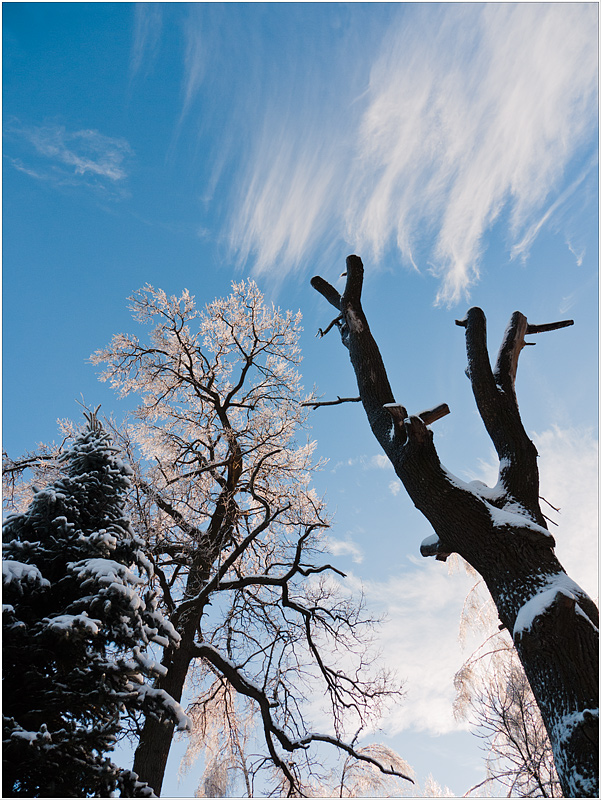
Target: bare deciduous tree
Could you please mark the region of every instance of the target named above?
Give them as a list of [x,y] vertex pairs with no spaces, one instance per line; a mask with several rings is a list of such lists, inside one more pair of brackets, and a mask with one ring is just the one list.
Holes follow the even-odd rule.
[[[326,742],[358,760],[375,765],[383,774],[398,775],[399,771],[368,756],[343,740],[346,725],[357,729],[399,692],[389,676],[373,668],[369,646],[372,624],[359,603],[339,591],[339,570],[318,560],[324,548],[320,532],[328,525],[323,504],[310,487],[313,443],[299,441],[307,413],[298,371],[300,315],[268,307],[254,282],[233,283],[233,294],[198,310],[187,291],[177,298],[148,286],[132,298],[136,319],[152,326],[148,343],[127,335],[116,335],[108,347],[94,354],[93,363],[105,365],[103,376],[124,396],[134,393],[144,398],[131,425],[113,431],[136,471],[131,513],[139,535],[145,535],[162,591],[165,609],[181,638],[179,647],[169,649],[162,662],[167,671],[157,684],[180,701],[186,681],[192,679],[198,696],[191,711],[198,721],[215,713],[216,701],[237,695],[249,701],[263,730],[265,754],[245,771],[247,785],[264,765],[276,765],[287,794],[300,794],[312,771],[312,745]],[[142,732],[134,763],[135,771],[159,794],[174,728],[148,719]],[[314,734],[306,718],[305,705],[317,696],[325,701],[332,723],[331,733]],[[205,780],[207,792],[223,786],[225,761],[211,758]],[[230,725],[226,749],[231,754],[241,747],[238,727]]]
[[495,368],[491,368],[487,348],[485,315],[479,308],[472,308],[458,325],[465,327],[469,377],[480,414],[500,460],[498,485],[492,489],[480,483],[467,484],[452,475],[440,462],[428,424],[448,410],[445,406],[419,415],[410,414],[395,400],[380,353],[361,305],[363,265],[359,256],[348,256],[346,287],[342,295],[321,277],[312,278],[312,284],[339,312],[334,322],[349,352],[360,395],[371,429],[413,501],[433,526],[435,534],[422,543],[421,554],[442,560],[457,552],[482,576],[493,599],[502,625],[510,632],[552,744],[555,764],[564,795],[598,797],[598,609],[585,592],[567,576],[554,551],[555,540],[549,533],[539,503],[537,452],[522,424],[514,388],[519,354],[527,343],[525,336],[564,327],[572,322],[531,325],[519,311],[513,315],[500,348]]

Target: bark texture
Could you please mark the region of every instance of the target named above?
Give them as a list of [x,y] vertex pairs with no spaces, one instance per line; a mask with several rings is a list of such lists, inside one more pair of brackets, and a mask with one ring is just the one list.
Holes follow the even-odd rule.
[[469,377],[479,412],[500,459],[499,484],[495,491],[466,484],[450,474],[439,461],[429,424],[449,411],[443,407],[412,416],[394,398],[379,349],[371,333],[361,302],[363,265],[358,255],[347,257],[347,282],[343,295],[320,277],[312,278],[312,284],[340,313],[334,321],[349,352],[361,399],[371,428],[416,507],[426,516],[437,534],[422,543],[421,554],[442,560],[457,552],[481,574],[494,600],[501,622],[513,635],[514,642],[547,728],[564,796],[598,797],[598,607],[567,575],[554,553],[555,540],[549,533],[539,503],[539,481],[536,449],[522,425],[515,390],[515,380],[519,355],[526,344],[525,336],[572,325],[571,321],[532,326],[521,312],[513,313],[493,369],[486,345],[486,319],[481,309],[473,307],[458,325],[465,328]]

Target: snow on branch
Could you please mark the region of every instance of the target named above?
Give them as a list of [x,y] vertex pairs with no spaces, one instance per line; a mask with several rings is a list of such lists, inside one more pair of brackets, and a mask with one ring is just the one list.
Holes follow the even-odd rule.
[[[582,589],[570,578],[563,572],[549,576],[545,582],[532,597],[527,600],[521,607],[517,615],[513,630],[513,637],[520,636],[530,631],[537,620],[545,615],[561,595],[576,604],[575,608],[579,609],[578,603],[582,596]],[[581,615],[585,617],[590,624],[594,624],[590,618],[580,609]]]
[[23,584],[36,585],[41,588],[46,588],[50,587],[50,582],[44,578],[38,568],[34,565],[28,564],[13,560],[3,560],[2,567],[3,586],[7,586],[12,585],[18,592],[23,594]]
[[346,752],[354,758],[360,761],[363,761],[372,765],[379,769],[383,774],[401,778],[413,783],[415,782],[411,777],[392,768],[385,767],[376,759],[356,749],[351,745],[345,743],[334,737],[312,733],[300,740],[300,745],[307,745],[314,741],[329,743]]

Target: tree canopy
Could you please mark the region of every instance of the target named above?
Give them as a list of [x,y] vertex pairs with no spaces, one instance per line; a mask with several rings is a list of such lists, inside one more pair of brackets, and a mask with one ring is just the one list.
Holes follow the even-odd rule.
[[[130,423],[113,430],[135,469],[131,506],[136,528],[143,537],[162,591],[162,607],[181,637],[180,646],[167,648],[162,664],[168,672],[157,683],[179,701],[187,679],[193,687],[193,715],[200,731],[211,726],[214,715],[251,713],[263,732],[263,752],[239,770],[249,787],[262,772],[266,781],[282,782],[286,792],[302,793],[321,768],[313,754],[318,745],[329,744],[344,754],[375,765],[385,774],[403,774],[356,750],[348,738],[377,716],[387,702],[399,696],[393,677],[377,668],[371,641],[374,622],[341,584],[342,573],[323,559],[323,530],[329,525],[325,505],[311,486],[314,444],[306,436],[307,399],[298,370],[300,313],[283,312],[267,304],[254,281],[233,283],[231,295],[198,308],[188,291],[174,298],[148,285],[131,299],[135,318],[151,327],[147,341],[120,333],[92,359],[105,368],[101,376],[123,395],[135,394],[141,398]],[[148,718],[142,733],[133,768],[159,793],[174,729]],[[316,695],[324,699],[329,730],[317,732],[308,712]],[[220,752],[238,751],[236,722],[223,728],[229,734]]]

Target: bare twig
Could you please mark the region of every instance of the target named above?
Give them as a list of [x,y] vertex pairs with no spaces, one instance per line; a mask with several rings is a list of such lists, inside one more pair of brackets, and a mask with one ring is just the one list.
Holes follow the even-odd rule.
[[315,410],[316,409],[323,406],[330,406],[337,405],[342,403],[351,402],[362,402],[360,397],[345,398],[341,398],[339,395],[336,401],[312,401],[304,402],[300,405],[310,407]]
[[335,326],[339,326],[344,318],[340,315],[332,320],[328,326],[323,330],[320,327],[318,330],[317,337],[322,338]]
[[305,750],[314,740],[330,744],[347,753],[358,760],[367,762],[378,768],[383,774],[390,775],[414,782],[410,777],[391,768],[386,768],[375,759],[359,752],[352,746],[333,736],[312,733],[302,739],[291,739],[273,719],[272,712],[274,705],[263,691],[243,675],[240,669],[211,645],[203,642],[195,645],[194,655],[204,658],[226,677],[237,692],[250,698],[258,704],[263,724],[266,741],[273,762],[284,772],[292,790],[296,788],[296,782],[286,763],[281,760],[274,747],[275,738],[284,750],[290,753],[300,749]]
[[547,500],[542,496],[539,495],[540,499],[542,500],[548,505],[555,511],[558,513],[560,513],[561,509],[554,506]]

